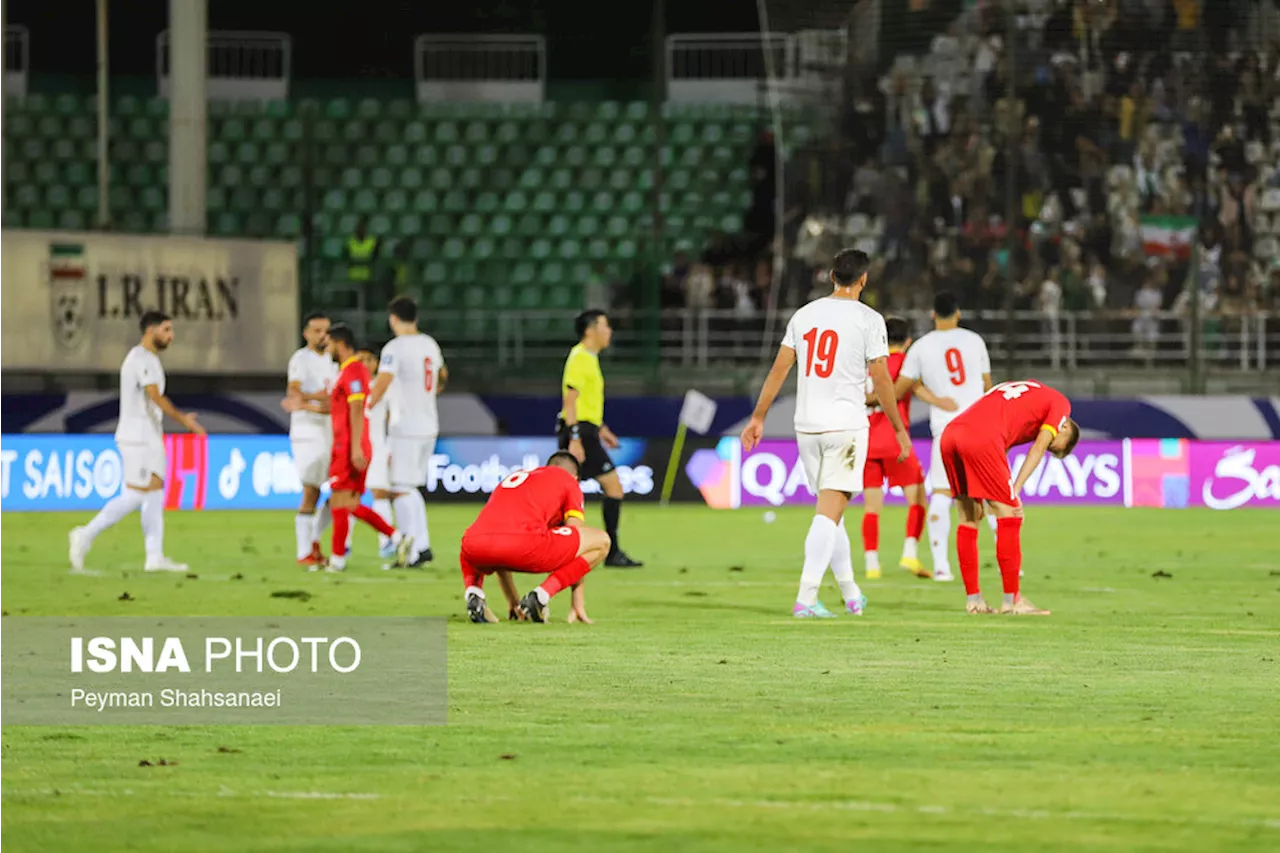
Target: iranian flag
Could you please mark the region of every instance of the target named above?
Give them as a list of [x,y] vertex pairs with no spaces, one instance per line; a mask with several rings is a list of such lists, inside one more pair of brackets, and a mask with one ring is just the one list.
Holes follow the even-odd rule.
[[1192,217],[1178,216],[1142,216],[1141,226],[1144,248],[1148,256],[1175,258],[1179,260],[1189,260],[1199,221]]
[[84,278],[86,273],[84,255],[84,248],[83,244],[53,243],[50,247],[50,275],[53,280],[79,280]]

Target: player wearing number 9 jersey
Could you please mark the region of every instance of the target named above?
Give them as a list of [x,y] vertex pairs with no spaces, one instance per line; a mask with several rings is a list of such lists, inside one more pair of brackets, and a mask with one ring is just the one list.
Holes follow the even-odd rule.
[[952,405],[930,405],[930,425],[933,441],[928,476],[930,495],[927,520],[935,579],[941,581],[952,580],[949,551],[952,496],[940,454],[940,441],[945,426],[980,398],[992,385],[989,353],[983,339],[973,331],[959,327],[961,313],[954,295],[946,292],[936,294],[933,310],[934,329],[915,342],[909,350],[898,378],[896,389],[899,397],[926,389],[943,404],[951,401]]
[[[1038,382],[1029,380],[999,384],[952,421],[943,432],[940,450],[950,486],[959,503],[961,520],[957,535],[957,554],[968,599],[966,609],[971,613],[991,613],[981,595],[978,580],[977,524],[984,514],[984,501],[997,518],[997,557],[1004,588],[1003,613],[1047,615],[1020,595],[1022,507],[1018,495],[1047,452],[1061,459],[1070,454],[1081,434],[1078,426],[1070,417],[1070,403],[1063,394]],[[1034,442],[1016,476],[1011,478],[1007,451],[1026,442]]]
[[606,532],[584,526],[584,498],[578,483],[579,463],[569,451],[558,451],[550,457],[546,466],[530,471],[514,471],[497,486],[478,517],[462,536],[460,560],[469,618],[477,623],[498,621],[486,605],[483,588],[484,576],[492,572],[551,573],[541,585],[520,600],[507,578],[502,585],[512,612],[537,622],[547,621],[549,599],[565,587],[574,588],[571,621],[587,621],[580,585],[586,574],[607,556],[611,542]]
[[417,304],[409,297],[398,297],[389,304],[389,325],[395,337],[382,348],[377,377],[369,397],[369,408],[376,407],[387,393],[392,397],[391,417],[388,429],[390,496],[397,521],[413,538],[417,552],[410,557],[410,566],[421,566],[432,559],[426,509],[420,489],[426,485],[428,468],[439,431],[437,396],[447,381],[448,373],[440,347],[432,337],[419,331]]
[[763,437],[765,416],[794,365],[798,367],[795,425],[800,456],[811,489],[817,496],[817,510],[805,542],[804,566],[793,615],[802,618],[831,616],[816,595],[829,564],[844,597],[847,612],[859,616],[866,602],[853,576],[850,543],[842,521],[850,497],[862,491],[868,446],[867,381],[870,374],[877,400],[888,417],[899,447],[898,462],[906,459],[912,448],[897,405],[886,363],[889,354],[884,317],[858,300],[867,282],[870,258],[858,250],[843,250],[835,256],[831,270],[832,294],[803,306],[791,318],[755,410],[742,434],[743,450],[749,453]]

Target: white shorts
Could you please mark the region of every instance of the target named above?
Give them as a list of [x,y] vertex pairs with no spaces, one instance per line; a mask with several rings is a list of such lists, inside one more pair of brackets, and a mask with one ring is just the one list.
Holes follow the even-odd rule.
[[128,443],[117,441],[117,446],[121,457],[125,484],[136,487],[146,487],[150,485],[153,473],[163,481],[167,472],[167,459],[163,442],[154,441],[132,442]]
[[811,490],[816,494],[823,490],[832,490],[856,494],[863,492],[863,479],[868,447],[869,428],[821,433],[797,433],[799,453]]
[[390,470],[390,440],[383,440],[371,445],[371,458],[366,473],[365,485],[367,490],[391,491]]
[[933,437],[929,467],[926,478],[927,488],[931,493],[940,490],[950,491],[951,487],[947,477],[945,468],[942,462],[940,447],[941,435]]
[[299,479],[303,485],[318,488],[330,479],[331,446],[323,440],[303,440],[290,443],[295,469]]
[[390,441],[390,476],[391,484],[394,489],[415,489],[426,484],[430,458],[433,454],[437,437],[433,435],[424,437],[405,437],[391,436]]

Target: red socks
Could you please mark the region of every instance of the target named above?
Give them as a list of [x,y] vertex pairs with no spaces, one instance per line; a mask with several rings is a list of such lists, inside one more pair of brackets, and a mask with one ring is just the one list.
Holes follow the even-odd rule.
[[[395,528],[391,525],[370,507],[362,505],[357,505],[357,507],[352,511],[355,517],[363,521],[371,526],[380,534],[390,536],[396,532]],[[335,530],[336,528],[336,514],[335,516]]]
[[464,558],[460,562],[464,585],[464,590],[471,587],[483,588],[484,574],[479,571]]
[[332,555],[339,557],[344,557],[346,553],[346,545],[350,527],[351,510],[344,508],[331,508],[333,524],[332,535]]
[[957,527],[956,536],[957,556],[966,594],[971,595],[980,594],[979,575],[978,532],[976,526],[962,524]]
[[578,557],[558,569],[542,582],[540,586],[551,598],[563,589],[578,583],[590,570],[590,566],[584,557]]
[[909,506],[906,525],[906,539],[919,539],[923,531],[925,520],[926,510],[924,505],[913,504]]
[[1006,595],[1018,595],[1020,587],[1019,577],[1022,559],[1020,539],[1020,535],[1023,519],[1016,517],[1005,517],[997,519],[997,559],[1003,582],[1003,590]]
[[864,548],[864,552],[873,552],[878,551],[879,537],[879,518],[877,513],[864,513],[862,521],[862,539]]

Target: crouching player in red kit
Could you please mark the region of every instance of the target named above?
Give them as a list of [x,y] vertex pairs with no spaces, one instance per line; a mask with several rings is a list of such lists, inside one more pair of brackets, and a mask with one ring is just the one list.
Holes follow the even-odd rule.
[[[997,518],[997,558],[1005,594],[1000,612],[1024,615],[1049,615],[1049,610],[1041,610],[1020,595],[1019,578],[1022,557],[1020,539],[1023,511],[1019,496],[1028,478],[1040,464],[1046,451],[1061,459],[1069,455],[1079,439],[1080,428],[1070,417],[1070,403],[1063,394],[1038,382],[1029,380],[998,384],[946,426],[942,434],[940,450],[949,483],[959,505],[961,521],[956,533],[957,555],[967,596],[966,610],[970,613],[991,613],[979,590],[978,524],[984,515],[984,500]],[[1011,477],[1007,455],[1010,448],[1034,441],[1016,477]]]
[[374,511],[360,502],[365,489],[365,479],[372,453],[369,428],[365,412],[365,400],[371,381],[370,371],[357,356],[354,334],[348,326],[337,324],[330,328],[328,353],[341,367],[331,390],[330,404],[333,438],[330,464],[331,506],[333,520],[332,551],[326,571],[344,571],[347,543],[352,517],[362,520],[390,539],[396,546],[396,565],[404,565],[412,549],[412,538],[395,529]]
[[513,588],[503,584],[514,613],[536,622],[548,621],[550,599],[566,587],[573,588],[571,620],[587,622],[581,585],[586,574],[607,557],[611,543],[607,532],[584,526],[584,501],[577,477],[579,461],[568,451],[553,453],[546,466],[530,471],[514,471],[498,485],[473,525],[462,536],[460,559],[469,619],[477,623],[498,621],[486,604],[482,587],[485,575],[492,572],[551,573],[539,586],[517,602]]

